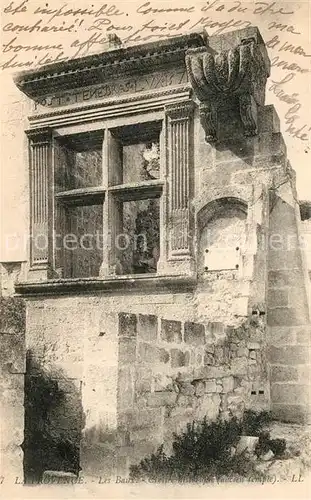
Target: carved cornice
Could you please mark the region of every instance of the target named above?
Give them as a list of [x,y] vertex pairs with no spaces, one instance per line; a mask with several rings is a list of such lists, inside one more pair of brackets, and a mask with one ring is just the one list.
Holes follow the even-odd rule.
[[[209,46],[189,49],[186,54],[186,66],[189,80],[200,103],[200,113],[201,123],[205,131],[207,143],[217,140],[217,109],[219,104],[234,97],[238,99],[240,110],[240,114],[246,135],[251,136],[257,134],[257,105],[264,105],[266,81],[270,73],[270,64],[264,44],[256,28],[252,28],[252,31],[246,31],[247,38],[240,37],[240,41],[234,47],[218,52],[214,50]],[[243,34],[243,29],[239,34]]]
[[15,286],[15,291],[22,296],[51,295],[60,295],[77,293],[78,294],[92,294],[95,290],[99,290],[103,293],[109,293],[119,291],[125,294],[134,291],[148,291],[156,293],[167,291],[193,290],[196,285],[196,275],[156,275],[152,276],[140,275],[132,275],[134,276],[107,277],[102,279],[98,278],[64,279],[52,280],[40,282],[31,282],[17,283]]
[[154,112],[161,110],[169,104],[189,100],[192,89],[190,85],[179,85],[181,86],[171,87],[152,92],[143,92],[119,98],[107,99],[103,102],[88,105],[63,108],[51,111],[47,113],[40,113],[29,117],[30,125],[34,131],[45,126],[52,127],[67,125],[74,123],[93,122],[135,113]]
[[57,91],[81,87],[82,81],[84,87],[106,81],[108,77],[118,77],[137,72],[146,73],[155,68],[170,65],[184,63],[185,52],[190,48],[201,46],[205,42],[200,34],[193,33],[188,35],[178,36],[154,42],[112,50],[52,64],[19,73],[15,78],[15,82],[18,88],[32,99],[47,94],[52,90]]

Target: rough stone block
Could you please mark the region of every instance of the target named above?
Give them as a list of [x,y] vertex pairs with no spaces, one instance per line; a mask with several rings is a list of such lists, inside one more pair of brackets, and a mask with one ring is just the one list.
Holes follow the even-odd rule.
[[268,282],[270,287],[281,287],[286,286],[289,284],[289,280],[288,275],[286,271],[276,270],[272,270],[268,272]]
[[194,395],[195,393],[195,386],[190,382],[180,382],[180,386],[179,384],[180,389],[180,393],[184,395]]
[[296,367],[290,366],[272,366],[271,369],[271,373],[270,378],[271,382],[288,382],[297,381],[298,379],[298,371]]
[[205,392],[206,385],[204,381],[202,380],[198,380],[193,382],[193,385],[195,389],[195,394],[197,397],[201,397]]
[[209,322],[208,327],[209,331],[213,334],[216,335],[223,334],[225,331],[225,327],[223,323],[221,322]]
[[124,365],[131,364],[135,363],[136,359],[136,339],[134,338],[130,338],[122,337],[120,338],[119,339],[119,361],[120,365]]
[[303,283],[303,275],[302,270],[298,268],[296,269],[291,269],[289,264],[286,269],[272,270],[269,271],[268,276],[269,287],[274,288],[274,287],[279,288],[289,286],[297,286],[297,283]]
[[151,371],[148,370],[146,366],[140,367],[136,367],[136,375],[135,390],[137,394],[143,394],[147,392],[150,392],[152,388],[152,376]]
[[[269,269],[274,270],[281,270],[293,267],[299,262],[299,250],[287,250],[283,248],[279,250],[277,249],[270,249],[269,255],[269,259],[268,263],[269,265]],[[272,240],[271,244],[277,247],[279,243]],[[285,221],[282,220],[282,223],[285,224]]]
[[215,365],[215,360],[214,355],[207,352],[206,352],[204,356],[204,364],[205,366],[212,365],[210,366]]
[[280,307],[284,307],[288,305],[288,290],[286,289],[269,289],[268,294],[268,306],[269,308]]
[[179,394],[177,400],[176,398],[176,403],[179,407],[192,408],[194,405],[194,400],[193,396],[188,396],[183,394]]
[[300,405],[308,405],[310,402],[310,389],[308,385],[295,384],[281,383],[273,383],[271,386],[271,400],[275,403],[279,404]]
[[118,404],[118,409],[119,411],[124,409],[133,407],[134,399],[134,379],[131,368],[126,367],[118,369],[118,390],[117,394]]
[[135,337],[137,333],[137,318],[135,314],[123,313],[119,313],[119,336],[131,337]]
[[243,357],[248,356],[248,349],[244,347],[241,347],[237,349],[236,353],[237,357]]
[[172,377],[170,377],[165,374],[159,373],[160,374],[156,374],[153,378],[154,382],[154,390],[157,391],[175,391],[175,385],[177,385],[173,383]]
[[184,327],[184,341],[189,344],[196,345],[201,345],[205,343],[205,326],[202,324],[190,322],[185,322]]
[[139,349],[138,351],[140,360],[145,362],[148,363],[165,363],[165,364],[169,362],[169,353],[164,349],[145,343],[139,343]]
[[267,318],[269,326],[286,326],[303,325],[307,323],[307,319],[303,313],[295,308],[283,307],[279,307],[272,309],[268,309],[268,313]]
[[281,421],[285,422],[301,424],[311,424],[310,414],[311,416],[311,410],[310,406],[306,405],[288,404],[280,404],[273,401],[271,407],[271,411],[274,418]]
[[172,342],[181,343],[182,341],[181,322],[179,321],[161,319],[161,339],[167,342]]
[[214,379],[210,379],[212,380],[207,380],[205,383],[205,392],[208,393],[215,393],[217,392],[216,387],[216,380]]
[[23,299],[16,297],[0,297],[0,333],[12,334],[25,333],[26,325],[26,309],[25,302]]
[[220,378],[229,375],[231,375],[231,370],[228,369],[230,368],[211,366],[203,366],[205,367],[201,367],[196,370],[194,370],[193,377],[195,379],[207,379]]
[[221,399],[219,394],[207,394],[199,399],[198,407],[196,411],[196,415],[198,419],[202,419],[205,417],[211,420],[215,420],[219,414],[220,408]]
[[171,349],[171,366],[174,368],[179,367],[188,366],[190,361],[190,354],[188,351],[184,352],[178,349]]
[[297,344],[307,345],[311,345],[311,329],[308,325],[308,327],[302,328],[297,328],[296,333]]
[[226,393],[232,392],[234,389],[234,380],[233,376],[229,376],[231,377],[224,377],[222,380],[223,392]]
[[305,364],[309,364],[310,355],[309,354],[308,349],[302,346],[292,346],[280,347],[270,346],[268,353],[268,357],[271,364],[294,365]]
[[139,314],[138,319],[138,323],[137,328],[139,337],[147,342],[154,342],[157,340],[158,326],[158,320],[157,316],[153,315],[147,315]]
[[236,358],[231,361],[231,369],[230,371],[232,375],[245,375],[247,372],[248,364],[248,360],[246,357],[242,357],[240,358]]
[[296,328],[294,327],[286,327],[276,326],[274,327],[270,327],[268,332],[268,336],[270,345],[276,345],[274,346],[283,345],[291,345],[296,344],[296,340],[295,335]]
[[170,406],[175,404],[176,402],[177,395],[175,392],[165,391],[158,391],[160,392],[156,392],[148,394],[146,398],[148,406],[153,407]]

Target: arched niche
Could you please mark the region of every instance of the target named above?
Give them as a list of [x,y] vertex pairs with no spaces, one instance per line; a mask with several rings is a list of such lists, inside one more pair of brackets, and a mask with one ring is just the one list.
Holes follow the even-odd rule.
[[198,214],[197,220],[198,226],[198,271],[199,275],[204,276],[212,271],[225,271],[234,270],[238,271],[241,266],[241,258],[244,248],[246,233],[247,205],[244,201],[237,198],[230,197],[217,199],[210,202],[202,208]]

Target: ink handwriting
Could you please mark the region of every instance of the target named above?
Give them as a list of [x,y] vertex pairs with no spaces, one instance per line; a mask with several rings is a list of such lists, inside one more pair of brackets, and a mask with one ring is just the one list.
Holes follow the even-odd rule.
[[200,32],[204,28],[210,36],[257,25],[266,41],[267,48],[271,62],[272,73],[267,88],[276,98],[288,107],[285,118],[288,134],[304,142],[309,131],[307,125],[300,126],[300,115],[303,107],[300,96],[293,91],[293,86],[299,79],[308,77],[311,51],[303,37],[303,30],[295,22],[295,15],[300,6],[296,3],[286,4],[275,1],[257,1],[253,3],[236,0],[229,2],[222,0],[213,0],[202,2],[190,1],[181,5],[164,2],[142,1],[106,3],[81,1],[78,6],[66,1],[38,3],[32,0],[8,0],[2,9],[2,58],[0,62],[0,69],[10,71],[38,67],[105,50],[109,42],[109,34],[116,34],[125,47],[133,44],[181,35],[194,31]]

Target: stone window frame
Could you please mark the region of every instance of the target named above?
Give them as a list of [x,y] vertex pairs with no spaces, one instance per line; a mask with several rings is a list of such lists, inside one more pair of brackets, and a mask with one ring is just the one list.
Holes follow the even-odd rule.
[[[53,129],[54,169],[55,173],[55,143],[61,139],[63,142],[82,133],[93,135],[102,133],[101,147],[102,151],[102,183],[95,187],[66,190],[54,193],[53,208],[53,226],[55,232],[56,217],[61,217],[57,206],[77,206],[85,201],[86,204],[103,204],[103,242],[108,241],[108,245],[103,244],[102,262],[98,276],[89,276],[90,279],[114,277],[115,273],[115,245],[108,240],[113,241],[113,236],[117,234],[116,219],[116,213],[118,209],[118,201],[134,201],[147,198],[161,198],[164,184],[165,164],[163,160],[164,150],[163,117],[155,116],[153,120],[149,117],[138,116],[134,120],[114,119],[108,120],[104,123],[94,123],[88,127],[83,127],[76,125],[69,128],[57,128]],[[116,156],[116,129],[121,137],[123,131],[136,125],[153,129],[159,133],[160,143],[160,179],[153,181],[144,181],[131,184],[122,183],[115,183],[113,179]],[[58,277],[67,280],[76,278],[64,278],[57,274],[55,263],[55,242],[54,237],[52,243],[53,248],[52,261],[53,273],[50,278]],[[135,278],[140,275],[119,274],[119,276]],[[53,190],[56,185],[53,180]],[[160,219],[160,227],[163,225]],[[164,239],[160,237],[160,241]]]
[[[104,289],[115,277],[119,282],[119,288],[126,283],[135,286],[139,283],[150,287],[152,281],[156,286],[180,286],[181,283],[193,285],[195,281],[195,269],[192,244],[194,227],[194,218],[191,209],[191,199],[193,195],[193,120],[195,104],[186,94],[183,100],[179,98],[177,102],[170,98],[168,103],[162,102],[157,108],[150,111],[135,105],[135,114],[120,111],[115,115],[89,120],[79,117],[64,121],[47,117],[47,126],[34,127],[26,132],[29,144],[30,184],[30,234],[32,239],[36,232],[43,232],[48,241],[47,250],[36,255],[30,243],[30,264],[26,283],[20,283],[20,291],[28,294],[28,285],[39,283],[43,286],[48,285],[49,289],[56,286],[55,282],[70,285],[70,281],[86,281],[97,286],[100,279]],[[140,275],[114,275],[112,271],[113,263],[113,252],[109,255],[106,247],[103,252],[102,266],[98,277],[82,278],[62,278],[57,274],[55,266],[54,224],[56,208],[54,186],[54,151],[55,141],[61,136],[80,134],[86,132],[96,133],[102,131],[104,135],[103,148],[103,162],[109,162],[109,143],[114,129],[147,123],[162,124],[158,127],[160,138],[160,180],[145,182],[138,186],[109,186],[108,165],[103,168],[102,186],[58,193],[56,198],[70,201],[81,200],[84,196],[95,201],[104,199],[103,230],[104,234],[111,234],[111,205],[109,214],[109,199],[113,196],[122,196],[128,199],[137,199],[151,195],[160,198],[160,254],[156,273]],[[181,193],[175,187],[183,175],[183,184],[186,195],[186,203],[179,207],[174,199],[181,200]],[[37,169],[37,175],[42,176],[43,182],[39,183],[39,193],[33,190],[34,183],[33,176],[34,169]],[[34,207],[37,204],[44,209],[39,222],[34,219]],[[180,148],[184,148],[184,155],[178,156]],[[175,246],[182,242],[181,248]],[[183,158],[178,164],[178,158]]]

